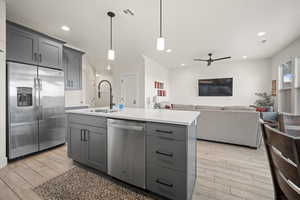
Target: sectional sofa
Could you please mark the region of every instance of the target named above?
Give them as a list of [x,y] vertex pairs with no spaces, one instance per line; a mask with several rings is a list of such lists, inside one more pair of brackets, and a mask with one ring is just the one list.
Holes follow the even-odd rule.
[[171,109],[177,110],[181,110],[200,111],[201,113],[200,117],[198,121],[198,139],[241,145],[256,148],[260,145],[261,136],[259,122],[260,113],[256,112],[254,108],[242,106],[225,106],[221,107],[211,106],[194,105],[172,104]]

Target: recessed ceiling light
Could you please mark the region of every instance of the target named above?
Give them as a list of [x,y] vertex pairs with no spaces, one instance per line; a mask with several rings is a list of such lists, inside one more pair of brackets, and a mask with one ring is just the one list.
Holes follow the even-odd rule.
[[167,49],[166,52],[168,53],[172,52],[172,49]]
[[182,63],[181,66],[185,66],[187,64]]
[[70,31],[70,27],[69,27],[65,25],[60,28],[65,31]]
[[261,32],[257,33],[258,36],[261,37],[266,35],[266,32]]
[[247,59],[249,57],[247,56],[243,56],[243,59]]

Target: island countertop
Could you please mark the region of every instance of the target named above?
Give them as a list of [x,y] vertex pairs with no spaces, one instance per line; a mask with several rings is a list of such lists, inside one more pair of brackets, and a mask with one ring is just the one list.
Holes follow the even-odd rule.
[[181,111],[177,110],[157,109],[134,108],[125,108],[124,110],[106,113],[102,112],[95,112],[95,110],[100,109],[105,109],[103,108],[88,108],[90,109],[71,110],[65,112],[68,113],[79,114],[95,116],[100,116],[110,118],[123,119],[141,121],[164,123],[182,125],[190,125],[199,117],[200,113],[201,112],[193,111]]

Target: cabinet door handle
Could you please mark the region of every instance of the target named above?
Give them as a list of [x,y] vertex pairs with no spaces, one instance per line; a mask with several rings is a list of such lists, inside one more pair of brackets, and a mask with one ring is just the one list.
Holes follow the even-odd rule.
[[156,182],[157,183],[164,186],[171,187],[172,189],[173,185],[174,184],[170,184],[163,181],[159,179],[157,179]]
[[84,130],[84,141],[88,141],[89,139],[89,130]]
[[80,140],[83,141],[83,131],[85,130],[81,129],[80,132]]
[[169,157],[173,157],[173,153],[165,153],[157,150],[156,153],[157,154]]
[[157,133],[164,133],[169,134],[173,134],[173,131],[168,131],[160,130],[156,130]]
[[42,54],[39,54],[39,60],[41,64],[42,61]]
[[37,62],[38,62],[38,54],[36,53],[34,53],[34,61]]

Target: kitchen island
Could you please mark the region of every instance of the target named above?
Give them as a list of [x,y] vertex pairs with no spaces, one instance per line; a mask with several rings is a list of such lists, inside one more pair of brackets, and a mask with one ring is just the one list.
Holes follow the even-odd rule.
[[96,108],[92,109],[87,109],[67,111],[67,126],[68,156],[79,163],[86,165],[123,181],[141,188],[161,196],[176,200],[191,200],[196,178],[196,169],[197,147],[196,132],[197,120],[200,114],[200,112],[129,108],[121,111],[112,112],[102,108]]

